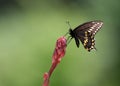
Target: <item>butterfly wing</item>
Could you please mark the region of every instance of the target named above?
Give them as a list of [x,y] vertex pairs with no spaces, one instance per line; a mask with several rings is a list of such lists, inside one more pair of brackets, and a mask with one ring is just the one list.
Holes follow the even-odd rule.
[[73,31],[75,34],[78,40],[79,38],[82,43],[85,49],[87,49],[89,51],[93,49],[97,49],[95,47],[95,42],[94,37],[97,32],[98,32],[101,27],[102,27],[103,23],[102,21],[92,21],[85,23],[75,28]]

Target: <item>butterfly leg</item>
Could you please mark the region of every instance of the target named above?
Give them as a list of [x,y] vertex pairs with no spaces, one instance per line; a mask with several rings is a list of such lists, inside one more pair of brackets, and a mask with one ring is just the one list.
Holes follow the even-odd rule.
[[63,36],[65,36],[70,33],[68,32]]
[[[67,39],[67,46],[69,44],[72,39],[72,37],[70,35]],[[71,38],[70,39],[70,37],[71,37]]]

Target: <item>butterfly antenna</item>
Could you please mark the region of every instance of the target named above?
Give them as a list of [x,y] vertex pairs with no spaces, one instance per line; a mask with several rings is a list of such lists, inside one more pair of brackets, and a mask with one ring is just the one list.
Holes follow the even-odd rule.
[[69,22],[70,21],[66,21],[66,22],[71,29],[71,26]]
[[[71,29],[71,26],[69,22],[70,21],[66,21],[66,22]],[[64,35],[65,37],[68,33],[69,35],[69,31]],[[69,37],[68,36],[68,38],[69,38]]]

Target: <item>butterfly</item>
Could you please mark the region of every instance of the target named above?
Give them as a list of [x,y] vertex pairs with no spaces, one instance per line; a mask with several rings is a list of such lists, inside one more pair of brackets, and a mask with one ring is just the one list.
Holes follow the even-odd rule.
[[103,22],[99,20],[94,20],[96,21],[92,21],[84,23],[80,25],[74,29],[72,30],[70,27],[69,32],[69,33],[72,40],[74,37],[75,41],[75,42],[78,48],[79,48],[80,42],[80,40],[86,50],[90,51],[89,52],[93,49],[95,49],[96,51],[95,44],[95,39],[94,38],[96,33],[99,31],[103,24]]

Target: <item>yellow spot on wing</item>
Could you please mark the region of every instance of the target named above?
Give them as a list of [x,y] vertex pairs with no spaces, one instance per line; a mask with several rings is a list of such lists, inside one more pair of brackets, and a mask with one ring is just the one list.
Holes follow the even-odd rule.
[[88,41],[88,39],[85,39],[84,42],[83,46],[84,45],[85,47]]
[[87,31],[85,31],[85,37],[87,37]]

